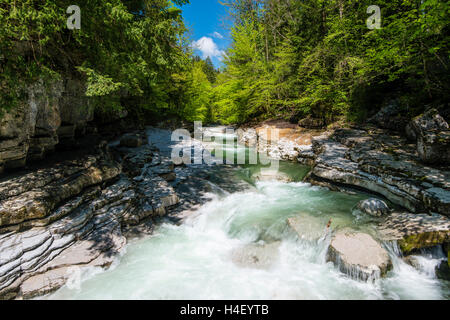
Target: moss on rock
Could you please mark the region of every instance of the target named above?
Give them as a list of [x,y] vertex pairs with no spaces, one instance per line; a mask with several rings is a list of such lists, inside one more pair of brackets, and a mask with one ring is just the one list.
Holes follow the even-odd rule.
[[415,250],[423,248],[434,247],[432,246],[440,245],[447,242],[450,238],[450,231],[435,231],[433,232],[425,232],[407,236],[400,240],[399,239],[399,244],[401,249],[404,254],[408,254]]

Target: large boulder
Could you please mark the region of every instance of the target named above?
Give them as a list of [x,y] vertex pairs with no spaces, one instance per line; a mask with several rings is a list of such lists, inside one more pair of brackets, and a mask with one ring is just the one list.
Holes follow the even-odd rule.
[[402,105],[396,100],[392,100],[380,109],[381,110],[368,120],[368,122],[372,123],[378,126],[378,127],[394,131],[402,131],[408,123],[408,119],[405,115],[404,109]]
[[419,156],[423,162],[427,163],[446,164],[450,163],[450,134],[449,125],[436,109],[432,109],[417,117],[411,122],[410,126],[414,132],[417,138],[417,149]]
[[373,198],[369,198],[371,199],[366,199],[361,201],[357,204],[357,208],[361,211],[372,216],[379,217],[385,215],[386,215],[391,211],[387,204],[383,201],[379,199]]
[[327,261],[331,261],[344,273],[356,280],[369,281],[374,280],[383,276],[391,269],[392,263],[386,250],[368,234],[355,232],[347,230],[339,231],[332,239],[327,254]]

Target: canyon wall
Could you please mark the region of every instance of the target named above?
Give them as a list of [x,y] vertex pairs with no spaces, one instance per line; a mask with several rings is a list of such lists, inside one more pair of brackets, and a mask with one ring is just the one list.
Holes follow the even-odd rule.
[[[46,81],[40,80],[29,86],[26,90],[26,97],[15,107],[5,112],[0,118],[0,173],[10,169],[20,168],[33,161],[44,159],[46,155],[56,150],[65,150],[70,149],[77,145],[77,138],[98,131],[93,122],[94,118],[94,106],[91,99],[85,95],[85,85],[83,80],[67,77],[60,80]],[[126,111],[112,115],[109,120],[116,120],[126,116]]]

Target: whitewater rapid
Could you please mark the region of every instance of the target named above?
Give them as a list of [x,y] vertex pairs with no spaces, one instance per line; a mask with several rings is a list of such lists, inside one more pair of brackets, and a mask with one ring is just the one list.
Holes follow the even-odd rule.
[[[371,283],[355,281],[340,273],[334,265],[324,260],[329,240],[325,232],[325,224],[331,217],[336,225],[370,230],[370,224],[362,224],[352,214],[352,207],[365,195],[351,195],[334,192],[300,182],[286,183],[276,181],[256,182],[255,188],[235,193],[210,194],[211,200],[180,224],[165,223],[157,227],[153,235],[130,243],[123,254],[109,270],[87,269],[83,271],[81,283],[77,286],[72,285],[63,287],[55,293],[44,298],[51,299],[257,299],[448,299],[448,288],[434,276],[434,267],[442,258],[437,254],[425,253],[418,259],[424,270],[418,270],[405,263],[395,252],[395,247],[389,248],[394,267],[387,277]],[[312,221],[317,227],[309,232],[324,235],[318,239],[300,239],[288,227],[287,218],[299,216]]]

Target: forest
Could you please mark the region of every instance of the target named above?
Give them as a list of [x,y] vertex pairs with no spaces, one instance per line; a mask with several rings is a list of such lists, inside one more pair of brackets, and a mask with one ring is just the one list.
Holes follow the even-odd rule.
[[[209,123],[238,124],[269,119],[281,119],[295,122],[308,117],[316,119],[325,126],[334,122],[358,122],[366,119],[393,99],[409,117],[414,117],[429,106],[439,107],[448,103],[450,90],[449,63],[449,35],[450,5],[448,1],[430,0],[318,0],[223,0],[229,13],[231,45],[224,56],[223,67],[216,71],[210,59],[203,60],[195,56],[182,15],[182,8],[189,0],[91,0],[83,2],[81,30],[68,30],[66,25],[68,1],[0,0],[0,110],[12,108],[24,95],[25,86],[39,79],[56,78],[71,74],[86,80],[86,95],[92,98],[99,110],[125,109],[137,119],[145,121],[174,118],[190,121],[199,120]],[[368,28],[367,21],[371,16],[366,10],[372,4],[380,7],[381,26],[377,29]]]

